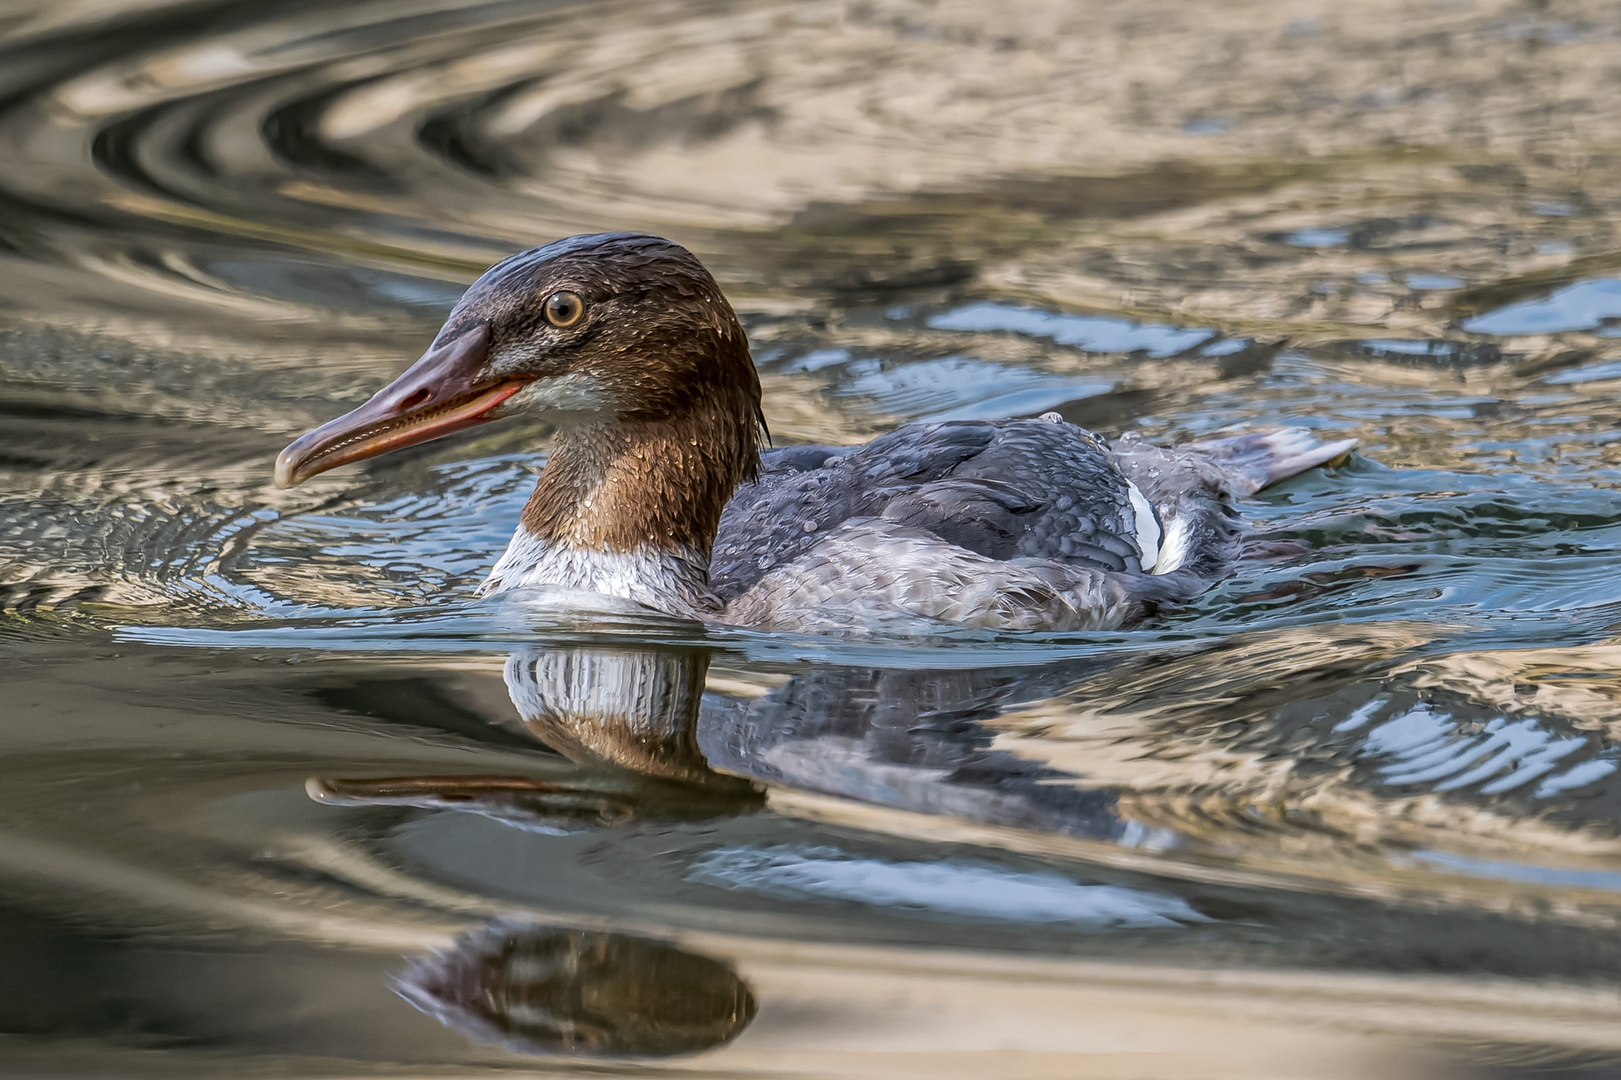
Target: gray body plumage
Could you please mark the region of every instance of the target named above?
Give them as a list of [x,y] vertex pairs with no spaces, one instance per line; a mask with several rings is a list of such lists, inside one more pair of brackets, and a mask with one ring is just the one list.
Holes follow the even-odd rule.
[[[1296,429],[1161,448],[1128,436],[1112,446],[1073,424],[1045,419],[910,425],[857,448],[797,447],[765,454],[759,479],[740,488],[723,513],[711,565],[711,587],[725,605],[726,622],[782,630],[849,630],[901,619],[940,621],[993,629],[1079,630],[1121,627],[1151,613],[1162,603],[1190,598],[1226,573],[1236,555],[1243,524],[1232,500],[1348,452],[1351,442],[1322,445]],[[1143,521],[1146,500],[1154,520]]]

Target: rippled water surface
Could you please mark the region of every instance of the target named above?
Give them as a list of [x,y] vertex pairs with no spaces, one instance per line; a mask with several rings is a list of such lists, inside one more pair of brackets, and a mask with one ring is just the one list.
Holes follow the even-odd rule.
[[[493,1073],[975,1077],[1597,1077],[1621,1073],[1621,94],[1621,16],[1601,2],[847,2],[7,2],[0,5],[0,950],[0,1074],[72,1076],[471,1076]],[[291,436],[360,402],[421,350],[462,288],[495,258],[558,236],[602,229],[651,229],[691,246],[715,271],[749,330],[778,444],[859,442],[909,419],[1038,415],[1172,439],[1285,422],[1361,443],[1347,464],[1289,482],[1246,506],[1256,540],[1238,572],[1184,611],[1120,634],[846,641],[578,616],[470,596],[511,532],[550,433],[515,421],[272,490],[271,457]]]

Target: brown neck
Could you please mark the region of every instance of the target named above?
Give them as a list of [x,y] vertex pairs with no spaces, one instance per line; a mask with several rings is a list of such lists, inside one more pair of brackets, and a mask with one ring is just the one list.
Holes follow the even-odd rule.
[[754,474],[758,461],[759,430],[751,401],[733,402],[694,403],[680,414],[655,418],[619,417],[603,424],[564,431],[560,435],[520,519],[523,529],[547,543],[603,552],[626,552],[653,549],[694,551],[709,558],[722,511],[738,483]]

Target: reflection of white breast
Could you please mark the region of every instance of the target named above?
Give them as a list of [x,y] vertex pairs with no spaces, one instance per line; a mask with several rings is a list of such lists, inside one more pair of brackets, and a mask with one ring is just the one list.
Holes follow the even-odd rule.
[[620,725],[642,732],[676,730],[689,721],[694,695],[702,692],[703,669],[684,654],[648,651],[612,651],[600,649],[557,649],[511,654],[503,672],[513,704],[525,719],[549,718],[572,723],[581,721]]

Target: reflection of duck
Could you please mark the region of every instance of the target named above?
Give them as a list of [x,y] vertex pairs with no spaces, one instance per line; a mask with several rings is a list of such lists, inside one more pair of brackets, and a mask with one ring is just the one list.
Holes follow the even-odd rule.
[[858,448],[800,447],[760,455],[760,388],[742,328],[711,275],[683,248],[647,235],[609,234],[566,239],[499,262],[468,290],[425,356],[365,405],[299,438],[277,460],[277,483],[287,487],[325,470],[522,410],[545,412],[559,423],[558,439],[512,541],[484,585],[486,592],[541,587],[617,596],[671,613],[779,629],[859,628],[895,615],[991,628],[1077,629],[1119,626],[1142,617],[1162,602],[1191,597],[1228,570],[1240,528],[1230,500],[1346,454],[1351,441],[1321,445],[1298,431],[1243,435],[1164,449],[1127,437],[1111,445],[1059,418],[910,425]]
[[616,646],[518,650],[509,656],[504,673],[508,691],[526,729],[581,768],[568,782],[511,776],[449,775],[370,778],[312,778],[306,786],[312,799],[339,806],[400,806],[476,813],[530,830],[552,833],[660,822],[698,821],[754,813],[766,803],[765,787],[784,785],[927,814],[947,814],[983,823],[1112,840],[1123,834],[1113,792],[1078,790],[1074,777],[992,749],[993,733],[980,725],[1027,701],[1057,696],[1110,661],[1068,660],[1038,668],[892,671],[834,667],[804,671],[764,696],[740,698],[704,690],[709,655],[692,648]]

